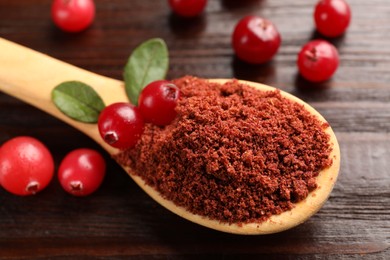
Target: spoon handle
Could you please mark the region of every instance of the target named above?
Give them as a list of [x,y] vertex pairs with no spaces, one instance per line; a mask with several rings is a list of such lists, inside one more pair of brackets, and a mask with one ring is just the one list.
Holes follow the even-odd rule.
[[124,89],[123,82],[96,74],[76,67],[33,50],[4,39],[0,37],[0,62],[1,66],[0,73],[0,91],[19,99],[50,114],[83,132],[107,148],[105,144],[98,135],[96,124],[87,124],[78,122],[69,118],[60,112],[55,106],[51,100],[51,92],[55,86],[65,81],[76,80],[81,81],[91,86],[97,91],[104,101],[106,105],[115,102],[124,101],[128,101]]

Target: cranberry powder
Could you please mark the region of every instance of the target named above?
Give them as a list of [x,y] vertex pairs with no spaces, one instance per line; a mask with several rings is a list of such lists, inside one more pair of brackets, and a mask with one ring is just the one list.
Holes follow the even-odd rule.
[[329,167],[332,163],[330,156],[331,148],[329,142],[330,136],[323,130],[330,126],[320,121],[301,105],[282,97],[280,91],[261,91],[234,80],[223,84],[211,83],[203,79],[188,76],[173,81],[180,90],[181,95],[176,108],[177,116],[171,124],[164,127],[146,124],[144,133],[135,147],[121,152],[114,158],[121,164],[129,166],[134,170],[130,173],[140,176],[146,183],[154,188],[165,198],[193,213],[223,222],[238,224],[263,221],[275,214],[279,214],[292,208],[294,204],[306,198],[309,192],[316,188],[316,178],[321,170]]

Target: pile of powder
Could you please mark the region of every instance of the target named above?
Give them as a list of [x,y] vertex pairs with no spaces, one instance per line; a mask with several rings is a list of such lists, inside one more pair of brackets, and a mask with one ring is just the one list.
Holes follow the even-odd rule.
[[279,91],[260,91],[234,80],[222,85],[188,76],[172,81],[180,88],[181,96],[177,106],[178,117],[169,125],[161,128],[147,123],[143,136],[135,148],[123,151],[115,157],[119,162],[132,168],[132,173],[141,177],[146,183],[154,188],[165,198],[193,213],[223,222],[236,223],[260,222],[275,214],[279,214],[292,208],[294,203],[304,199],[308,193],[316,188],[316,178],[321,170],[331,165],[329,137],[323,130],[330,126],[321,122],[312,115],[301,105],[282,97]]

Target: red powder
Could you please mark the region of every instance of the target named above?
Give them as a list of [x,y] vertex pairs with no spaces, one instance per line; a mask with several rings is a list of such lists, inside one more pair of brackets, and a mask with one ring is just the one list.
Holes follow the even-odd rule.
[[115,157],[119,163],[129,166],[149,185],[155,188],[164,197],[194,213],[224,222],[235,223],[260,222],[275,214],[279,214],[292,208],[294,203],[304,199],[308,193],[316,188],[316,177],[321,170],[331,165],[329,137],[323,130],[329,126],[319,121],[299,104],[282,97],[279,91],[260,91],[233,80],[223,85],[210,83],[205,80],[192,77],[186,77],[173,81],[181,90],[181,97],[177,106],[178,117],[171,124],[163,128],[148,124],[141,139],[135,148],[124,151]]

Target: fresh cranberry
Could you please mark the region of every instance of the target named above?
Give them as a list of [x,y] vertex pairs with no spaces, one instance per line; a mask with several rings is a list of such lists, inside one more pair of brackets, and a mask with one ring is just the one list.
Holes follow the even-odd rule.
[[63,189],[74,196],[86,196],[96,191],[103,181],[105,174],[106,164],[104,159],[101,154],[94,150],[85,148],[79,148],[68,153],[64,158],[60,164],[58,172],[58,178]]
[[160,126],[167,125],[176,117],[176,113],[175,108],[180,95],[180,92],[177,86],[170,82],[165,80],[159,80],[151,83],[146,86],[142,91],[140,95],[138,104],[139,104],[140,111],[146,122],[152,123]]
[[348,27],[350,23],[351,17],[351,12],[350,8],[348,4],[345,0],[320,0],[315,7],[314,18],[317,30],[325,36],[330,37],[335,37],[339,36],[345,32]]
[[246,16],[237,23],[232,36],[232,44],[236,55],[241,59],[249,63],[258,64],[264,63],[272,59],[278,50],[281,43],[281,37],[275,25],[268,20],[257,16]]
[[129,103],[121,102],[117,102],[119,103],[114,103],[108,106],[103,110],[99,116],[98,123],[98,127],[100,134],[105,141],[107,143],[116,148],[123,149],[129,148],[133,147],[137,143],[141,136],[143,132],[144,128],[144,121],[137,107]]
[[63,30],[69,32],[79,32],[87,28],[93,22],[95,15],[95,5],[93,0],[55,0],[52,2],[51,15],[53,20],[56,25]]
[[300,72],[303,77],[310,81],[317,82],[324,81],[330,78],[334,74],[338,67],[339,63],[339,57],[337,49],[333,45],[326,41],[322,40],[313,40],[304,45],[298,55],[297,64]]
[[35,138],[24,136],[20,136],[9,140],[2,145],[0,151],[0,184],[8,191],[14,194],[23,196],[26,195],[32,195],[44,189],[50,182],[54,173],[54,162],[51,154],[44,144]]
[[197,16],[201,13],[202,13],[207,3],[207,0],[168,0],[170,6],[174,13],[184,17],[193,17]]

